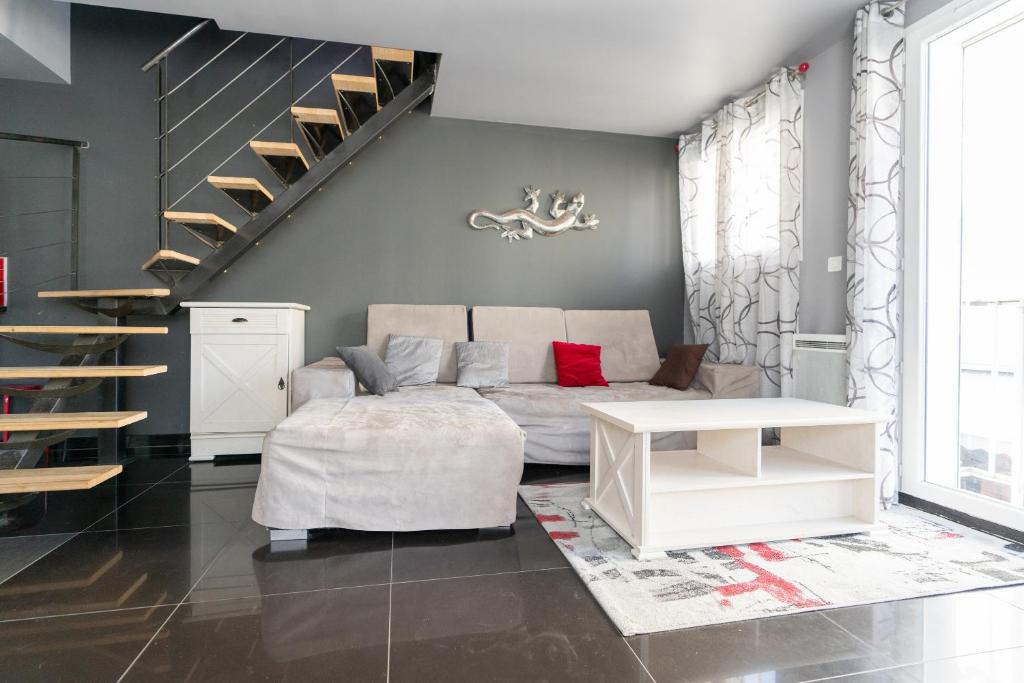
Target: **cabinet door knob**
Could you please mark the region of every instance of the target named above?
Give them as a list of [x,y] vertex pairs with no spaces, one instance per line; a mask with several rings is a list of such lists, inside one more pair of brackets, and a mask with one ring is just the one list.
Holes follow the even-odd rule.
[[283,378],[283,377],[279,379],[278,388],[280,390],[284,390],[285,388],[285,382]]

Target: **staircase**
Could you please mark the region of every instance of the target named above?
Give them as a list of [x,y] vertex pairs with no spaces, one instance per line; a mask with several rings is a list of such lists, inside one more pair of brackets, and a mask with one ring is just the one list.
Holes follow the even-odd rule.
[[[160,218],[193,238],[206,248],[205,253],[188,253],[170,247],[167,230],[161,225],[158,250],[141,266],[168,286],[171,294],[155,302],[148,313],[171,314],[186,300],[230,266],[324,184],[397,119],[411,111],[434,92],[435,70],[432,57],[401,49],[374,47],[358,49],[370,51],[372,71],[365,74],[329,73],[321,81],[332,90],[336,108],[302,106],[299,101],[317,94],[309,90],[289,105],[290,129],[299,133],[296,139],[288,140],[254,138],[246,144],[252,159],[268,171],[280,187],[267,187],[257,176],[206,175],[204,183],[220,192],[222,206],[232,206],[241,211],[247,221],[237,225],[222,216],[223,208],[209,205],[183,206],[182,196],[169,204],[162,196]],[[161,177],[176,165],[172,164],[161,170]],[[162,90],[158,100],[167,95]],[[158,184],[162,195],[165,186]]]
[[[371,68],[366,74],[328,72],[317,83],[331,88],[336,107],[304,106],[301,101],[315,93],[313,87],[291,101],[285,110],[292,139],[260,138],[270,123],[234,153],[249,149],[251,161],[273,178],[277,185],[269,188],[255,175],[218,175],[232,155],[174,201],[169,200],[168,176],[184,159],[169,163],[167,137],[178,125],[168,126],[166,102],[169,96],[248,35],[242,34],[173,89],[167,84],[167,62],[172,52],[215,25],[206,19],[144,64],[143,70],[158,69],[159,161],[157,184],[159,197],[157,249],[141,266],[166,286],[150,288],[41,291],[39,298],[64,300],[112,324],[73,326],[0,326],[0,339],[61,358],[56,366],[0,367],[0,380],[46,380],[38,391],[0,384],[0,394],[34,398],[28,413],[0,416],[0,432],[10,432],[9,441],[0,444],[0,512],[25,503],[25,496],[40,492],[90,488],[121,472],[122,434],[116,430],[147,418],[147,412],[123,410],[123,381],[132,378],[145,378],[168,371],[165,365],[132,366],[120,364],[122,344],[136,335],[167,334],[167,327],[133,327],[126,324],[128,315],[168,315],[238,259],[351,161],[389,126],[433,94],[436,72],[434,56],[401,49],[369,47]],[[46,448],[60,443],[76,429],[99,429],[101,453],[107,452],[105,464],[83,467],[38,467]],[[96,412],[61,412],[67,399],[102,387],[107,410]],[[201,251],[176,249],[171,245],[170,227],[193,239]],[[203,184],[216,190],[222,204],[192,198],[190,193]],[[294,69],[326,43],[321,43],[283,75],[294,79]],[[229,220],[221,215],[230,210],[245,216],[245,221]],[[240,111],[231,116],[217,131],[239,116]],[[275,48],[293,39],[281,38]]]
[[[116,430],[147,418],[146,411],[60,412],[66,400],[99,388],[104,381],[122,382],[126,377],[145,377],[167,372],[166,365],[138,366],[96,365],[102,356],[111,355],[117,361],[121,345],[134,335],[167,334],[167,327],[133,327],[124,325],[122,313],[137,299],[147,299],[168,294],[167,289],[89,290],[39,293],[39,297],[70,299],[103,316],[110,315],[115,325],[26,325],[0,326],[0,339],[37,351],[62,356],[57,366],[0,367],[0,380],[32,379],[46,381],[40,390],[0,385],[0,394],[35,398],[29,413],[0,415],[0,431],[10,435],[0,446],[0,495],[91,488],[121,472],[122,466],[115,461],[93,466],[36,468],[47,448],[62,442],[77,429]],[[0,512],[27,502],[26,496],[0,497]]]

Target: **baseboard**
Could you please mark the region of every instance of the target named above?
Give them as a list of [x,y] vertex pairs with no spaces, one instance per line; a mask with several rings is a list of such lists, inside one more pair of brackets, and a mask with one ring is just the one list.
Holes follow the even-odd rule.
[[1002,538],[1012,542],[1024,544],[1024,532],[978,518],[944,506],[930,502],[900,491],[898,499],[899,503],[949,520],[970,528]]
[[241,433],[237,434],[191,434],[190,461],[210,461],[218,456],[227,455],[260,454],[265,433]]

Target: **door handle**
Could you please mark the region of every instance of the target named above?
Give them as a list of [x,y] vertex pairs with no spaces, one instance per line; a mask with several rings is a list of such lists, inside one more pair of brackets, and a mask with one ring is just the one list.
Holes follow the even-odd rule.
[[247,323],[248,321],[246,318],[242,317],[236,317],[230,322],[237,323]]
[[283,378],[283,377],[279,379],[278,385],[277,385],[279,390],[284,390],[285,388],[285,382]]

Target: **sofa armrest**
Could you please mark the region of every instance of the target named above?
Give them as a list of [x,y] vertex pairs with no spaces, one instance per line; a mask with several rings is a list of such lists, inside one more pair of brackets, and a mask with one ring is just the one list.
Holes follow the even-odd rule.
[[755,366],[706,362],[702,362],[698,369],[695,380],[711,392],[713,399],[734,398],[757,398],[760,394],[760,369]]
[[328,357],[292,372],[291,405],[292,412],[310,400],[321,398],[347,398],[354,397],[356,392],[356,383],[354,374],[340,358]]

